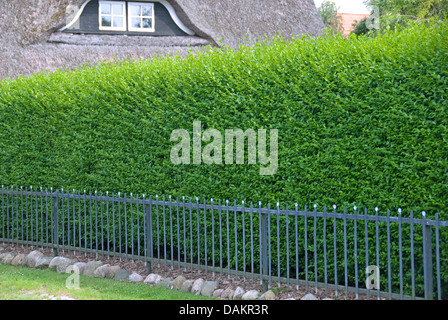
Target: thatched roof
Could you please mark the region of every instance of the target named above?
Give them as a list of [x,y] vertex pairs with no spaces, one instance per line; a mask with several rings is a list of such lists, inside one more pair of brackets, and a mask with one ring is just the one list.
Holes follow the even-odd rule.
[[[74,44],[67,39],[58,43],[49,43],[50,36],[69,22],[68,8],[81,5],[85,0],[9,0],[0,2],[0,59],[3,63],[0,67],[0,79],[9,75],[13,77],[22,74],[26,75],[47,69],[70,68],[85,63],[94,63],[101,59],[108,59],[112,57],[149,58],[161,51],[173,53],[187,54],[189,44],[198,45],[209,43],[217,45],[223,44],[234,47],[245,40],[267,36],[272,37],[279,33],[285,37],[307,33],[313,36],[320,35],[323,27],[322,21],[312,0],[168,0],[182,22],[197,34],[188,40],[176,41],[169,39],[158,44],[152,40],[135,51],[135,44],[131,47],[110,45],[110,40],[89,43],[90,39],[82,39],[82,43]],[[205,41],[197,40],[202,37]]]
[[222,41],[224,45],[235,46],[246,39],[246,35],[250,39],[267,36],[271,37],[279,33],[285,37],[307,33],[314,37],[320,35],[324,26],[316,8],[313,0],[197,0],[169,0],[179,16],[189,28],[193,30],[200,36],[207,38],[218,45]]

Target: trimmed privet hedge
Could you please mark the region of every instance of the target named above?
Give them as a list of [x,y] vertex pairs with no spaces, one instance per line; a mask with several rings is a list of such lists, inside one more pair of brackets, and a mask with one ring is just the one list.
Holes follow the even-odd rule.
[[[87,66],[71,72],[61,71],[2,81],[0,88],[0,182],[5,185],[39,186],[68,189],[182,196],[253,202],[307,205],[334,205],[373,209],[377,205],[381,210],[403,208],[405,213],[425,210],[431,218],[436,211],[446,220],[447,204],[446,200],[448,159],[448,26],[446,22],[386,33],[375,38],[334,36],[329,34],[315,39],[305,36],[292,40],[279,38],[243,45],[238,50],[210,48],[185,58],[174,56],[150,60],[103,63],[95,67]],[[173,164],[169,154],[178,141],[169,141],[174,129],[184,129],[193,137],[193,121],[200,121],[203,130],[216,129],[224,135],[226,129],[255,129],[278,129],[278,169],[274,175],[260,175],[260,163],[248,164],[247,151],[244,164],[224,164],[225,147],[223,143],[223,164]],[[446,245],[442,245],[443,258],[446,263]],[[191,138],[191,160],[193,156],[193,142]]]

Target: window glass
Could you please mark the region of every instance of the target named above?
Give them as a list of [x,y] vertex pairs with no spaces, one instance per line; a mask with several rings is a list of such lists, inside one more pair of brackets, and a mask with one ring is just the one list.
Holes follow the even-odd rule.
[[140,11],[141,7],[137,5],[130,5],[129,8],[130,8],[130,12],[131,16],[140,16]]
[[105,27],[111,27],[111,17],[109,16],[104,16],[102,17],[102,21],[101,25]]
[[106,14],[110,15],[111,13],[111,5],[107,3],[102,3],[100,6],[101,14]]
[[143,18],[142,21],[143,23],[142,28],[152,28],[152,19]]
[[152,15],[152,6],[144,5],[142,7],[142,16],[144,16],[151,17]]
[[114,17],[113,20],[113,27],[118,28],[122,28],[124,25],[123,18],[119,17]]
[[112,7],[112,14],[115,15],[123,15],[124,6],[121,4],[113,4]]
[[141,19],[139,18],[132,18],[131,20],[131,24],[132,28],[141,28]]

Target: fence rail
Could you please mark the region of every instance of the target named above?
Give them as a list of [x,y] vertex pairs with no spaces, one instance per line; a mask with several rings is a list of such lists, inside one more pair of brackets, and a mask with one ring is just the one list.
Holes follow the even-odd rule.
[[246,281],[260,281],[265,289],[278,283],[286,283],[297,288],[333,290],[336,295],[354,293],[357,299],[362,294],[370,297],[396,299],[446,299],[448,295],[448,221],[440,220],[438,213],[430,220],[424,212],[415,218],[412,211],[406,214],[400,210],[392,215],[390,210],[368,214],[367,209],[361,211],[354,207],[349,214],[346,208],[318,211],[316,205],[311,209],[276,205],[263,207],[261,203],[235,203],[206,200],[151,196],[113,193],[48,190],[2,186],[0,193],[0,242],[19,245],[35,245],[53,249],[56,256],[60,250],[66,250],[145,261],[149,274],[154,264],[187,270],[242,278]]

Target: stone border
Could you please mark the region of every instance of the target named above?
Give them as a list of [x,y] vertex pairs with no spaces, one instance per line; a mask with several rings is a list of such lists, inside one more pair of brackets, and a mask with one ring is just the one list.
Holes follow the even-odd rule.
[[[262,293],[257,290],[246,290],[239,286],[234,289],[231,287],[226,287],[218,281],[200,278],[193,280],[180,275],[175,278],[167,277],[165,278],[158,274],[152,273],[145,277],[135,272],[130,273],[129,271],[118,266],[111,265],[98,260],[83,262],[66,257],[60,256],[53,257],[44,255],[44,253],[38,250],[34,250],[27,254],[21,253],[16,254],[0,246],[0,263],[5,264],[41,269],[49,268],[54,270],[59,273],[64,273],[71,274],[74,270],[81,275],[113,279],[117,281],[135,283],[144,283],[150,286],[159,286],[174,290],[178,290],[208,297],[212,297],[219,300],[276,300],[280,298],[271,290]],[[309,293],[300,298],[300,300],[319,300],[314,294]],[[280,300],[296,300],[294,297]],[[329,297],[321,300],[334,300]]]

